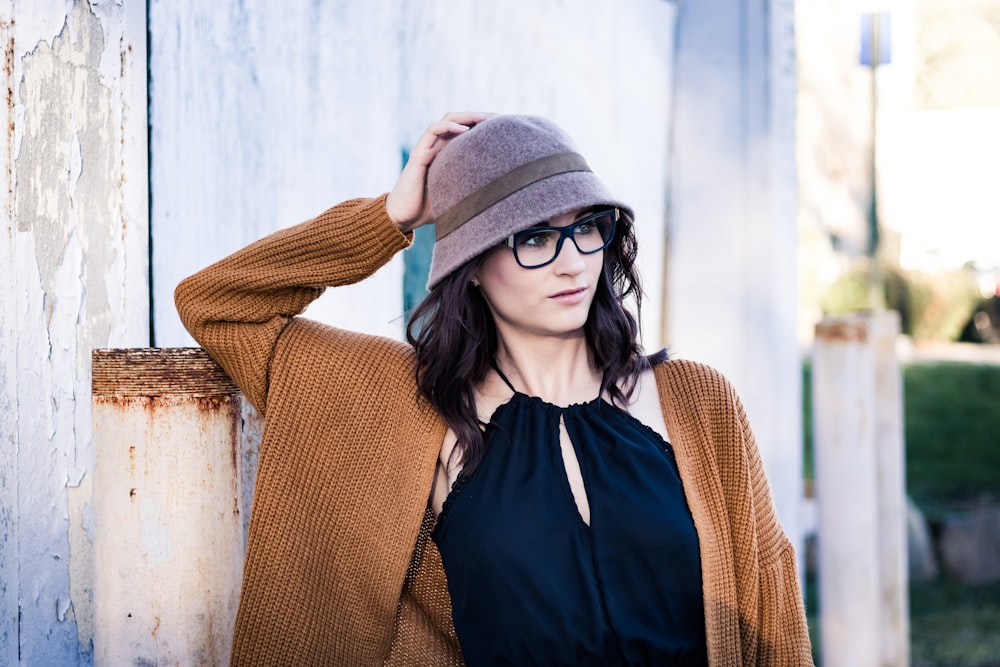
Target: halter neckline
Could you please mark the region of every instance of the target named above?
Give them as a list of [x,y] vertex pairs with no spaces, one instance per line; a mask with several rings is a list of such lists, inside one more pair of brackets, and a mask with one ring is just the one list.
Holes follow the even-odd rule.
[[[492,366],[494,370],[507,387],[516,395],[520,394],[530,398],[534,398],[548,405],[554,405],[539,397],[526,394],[517,390],[513,385],[509,378],[500,370],[498,365],[494,360]],[[603,391],[599,391],[597,396],[584,404],[589,404],[601,399],[602,397]]]
[[507,377],[499,368],[498,364],[494,361],[492,365],[495,371],[504,383],[510,388],[513,393],[519,393],[515,388]]

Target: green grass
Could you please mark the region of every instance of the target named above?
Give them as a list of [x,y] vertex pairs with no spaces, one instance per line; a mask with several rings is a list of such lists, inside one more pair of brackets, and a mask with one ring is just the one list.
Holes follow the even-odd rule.
[[[913,584],[910,588],[910,646],[912,667],[1000,667],[1000,584],[971,586],[944,579],[928,584]],[[821,655],[817,583],[813,577],[807,577],[805,591],[807,614],[815,661],[819,666]]]
[[963,363],[910,364],[904,368],[904,406],[908,492],[918,505],[933,518],[950,509],[986,499],[1000,499],[1000,367]]
[[1000,584],[971,586],[945,580],[928,584],[915,584],[910,587],[911,663],[914,667],[991,667],[1000,666]]
[[[907,490],[921,508],[935,516],[951,508],[958,508],[986,499],[1000,500],[1000,366],[949,362],[907,365],[903,368]],[[806,363],[803,370],[804,477],[813,480],[813,458],[811,418],[810,365]]]
[[[903,368],[907,491],[933,524],[950,512],[984,501],[1000,502],[1000,366],[959,363],[912,364]],[[1000,667],[1000,584],[970,586],[943,577],[934,583],[910,585],[911,664],[915,667]],[[804,368],[805,478],[813,479],[810,396],[810,369],[807,363]],[[818,605],[815,582],[806,581],[806,604],[817,657],[819,634]]]

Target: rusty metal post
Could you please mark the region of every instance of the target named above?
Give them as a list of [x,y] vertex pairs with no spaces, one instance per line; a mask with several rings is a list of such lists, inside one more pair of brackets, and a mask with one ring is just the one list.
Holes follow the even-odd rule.
[[242,570],[243,540],[240,512],[241,442],[241,398],[237,388],[219,367],[200,349],[132,349],[124,350],[95,350],[92,355],[93,418],[96,453],[94,496],[94,550],[95,664],[100,665],[139,664],[217,665],[228,662]]
[[901,374],[894,343],[899,331],[898,314],[889,310],[827,319],[817,325],[812,370],[812,397],[818,519],[819,587],[823,664],[832,667],[902,667],[909,664],[905,495]]

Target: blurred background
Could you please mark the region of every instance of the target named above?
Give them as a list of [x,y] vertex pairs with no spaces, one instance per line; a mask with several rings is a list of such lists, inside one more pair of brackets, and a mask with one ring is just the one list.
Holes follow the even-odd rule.
[[[895,519],[908,538],[906,650],[884,664],[1000,665],[1000,186],[1000,0],[760,0],[522,0],[485,4],[430,0],[312,1],[0,0],[7,98],[2,144],[7,187],[0,189],[0,440],[0,664],[93,664],[94,474],[97,447],[91,435],[89,355],[94,348],[192,346],[173,309],[172,291],[181,278],[267,233],[312,217],[339,200],[387,192],[426,125],[451,109],[476,109],[548,115],[571,134],[597,174],[638,212],[644,346],[716,365],[732,380],[748,408],[783,524],[799,551],[817,660],[823,660],[818,570],[814,383],[815,326],[824,319],[886,308],[900,313],[900,336],[892,342],[904,399],[898,406],[862,405],[854,413],[899,411],[907,503]],[[399,338],[409,310],[423,295],[432,237],[423,229],[412,247],[363,284],[326,293],[307,315],[341,326]]]

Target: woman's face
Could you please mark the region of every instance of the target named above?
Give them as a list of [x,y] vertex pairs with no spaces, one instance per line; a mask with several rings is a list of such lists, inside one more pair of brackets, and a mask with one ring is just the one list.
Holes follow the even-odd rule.
[[[588,254],[581,254],[572,241],[567,238],[554,261],[540,268],[526,269],[518,264],[511,249],[503,245],[488,251],[474,277],[492,312],[500,337],[522,334],[548,337],[573,338],[583,336],[583,331],[601,274],[605,251]],[[581,209],[549,220],[547,226],[560,227],[567,226],[590,213],[590,209]]]

